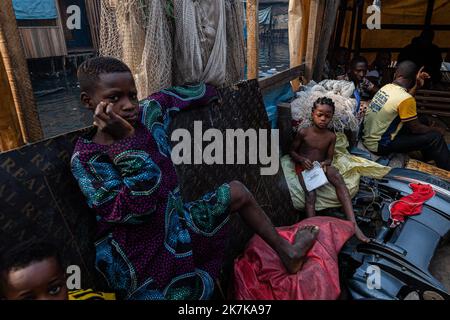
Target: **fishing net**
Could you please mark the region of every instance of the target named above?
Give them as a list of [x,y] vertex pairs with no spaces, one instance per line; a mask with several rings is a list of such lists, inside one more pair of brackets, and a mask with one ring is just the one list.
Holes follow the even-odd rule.
[[244,78],[245,56],[245,46],[243,34],[243,12],[241,0],[196,1],[188,0],[179,0],[174,2],[175,34],[175,41],[176,73],[175,82],[179,84],[186,83],[205,82],[217,86],[229,85]]
[[204,82],[217,86],[228,85],[244,78],[245,54],[245,47],[243,35],[243,14],[242,3],[238,0],[196,1],[187,0],[102,0],[100,55],[115,57],[124,61],[131,69],[135,78],[140,99],[174,84]]
[[341,80],[325,80],[317,84],[313,81],[305,87],[305,90],[297,93],[298,98],[291,103],[292,117],[298,124],[296,130],[307,127],[312,126],[311,112],[314,102],[321,97],[327,97],[332,99],[335,105],[335,115],[330,123],[329,128],[336,132],[344,132],[344,130],[349,130],[353,132],[357,132],[359,128],[360,122],[359,118],[355,115],[356,103],[355,99],[350,98],[355,88],[352,82]]
[[112,56],[122,60],[129,66],[135,78],[139,94],[139,98],[143,98],[155,92],[172,85],[172,40],[168,18],[166,14],[170,2],[163,0],[102,0],[101,21],[101,35],[100,56]]
[[243,30],[243,21],[244,14],[241,0],[232,0],[230,1],[225,1],[226,15],[227,53],[226,74],[225,85],[230,85],[240,80],[244,79],[245,64],[246,60],[245,42]]
[[174,2],[175,30],[175,51],[177,71],[177,83],[187,83],[206,82],[214,85],[219,86],[225,83],[226,64],[227,53],[225,11],[225,0],[211,1],[203,1],[180,0]]

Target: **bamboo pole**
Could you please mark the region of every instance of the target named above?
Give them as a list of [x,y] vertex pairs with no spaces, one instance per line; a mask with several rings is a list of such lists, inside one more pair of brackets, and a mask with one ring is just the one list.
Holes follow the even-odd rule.
[[247,0],[246,10],[247,14],[246,18],[247,20],[247,78],[250,79],[258,79],[259,49],[259,21],[258,12],[259,0]]
[[0,49],[1,55],[11,89],[15,107],[20,126],[21,135],[25,143],[36,141],[42,139],[43,135],[35,102],[26,60],[17,25],[11,0],[3,0],[0,9]]

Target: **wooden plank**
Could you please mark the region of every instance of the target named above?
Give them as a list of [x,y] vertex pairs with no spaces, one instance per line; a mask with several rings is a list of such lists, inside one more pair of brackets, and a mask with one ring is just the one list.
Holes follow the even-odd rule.
[[444,180],[450,181],[450,171],[445,170],[417,160],[413,159],[409,159],[406,165],[406,168],[423,172],[428,173],[441,178],[446,179]]
[[316,59],[316,55],[318,50],[318,43],[323,20],[324,0],[311,0],[310,7],[307,44],[305,61],[306,65],[305,76],[308,82],[312,79],[314,67]]
[[304,74],[305,64],[301,64],[303,65],[298,66],[269,77],[264,78],[259,80],[259,86],[262,92],[263,93],[267,92],[273,89],[281,86],[293,80],[297,79]]
[[98,51],[100,46],[100,28],[101,6],[101,0],[85,0],[86,10],[87,16],[89,21],[89,25],[94,48]]
[[419,101],[423,102],[421,103],[430,101],[431,102],[436,102],[447,103],[449,108],[450,108],[450,97],[447,98],[439,96],[426,96],[416,95],[415,98],[418,103]]
[[355,51],[354,56],[358,56],[360,54],[361,42],[361,27],[363,24],[362,22],[364,6],[364,1],[358,1],[357,14],[356,30],[355,43]]
[[450,97],[450,92],[446,91],[429,90],[423,89],[421,89],[417,91],[416,96],[437,96]]
[[[394,52],[398,52],[402,50],[404,48],[394,47],[380,47],[374,48],[370,47],[368,48],[360,48],[360,52],[377,52],[382,50],[387,51]],[[450,47],[448,48],[441,48],[438,50],[442,53],[447,53],[450,48]]]
[[353,46],[353,38],[355,26],[356,19],[357,1],[358,0],[353,0],[352,11],[351,21],[349,34],[348,45],[348,49],[351,50],[352,50]]
[[[305,54],[309,12],[309,0],[292,0],[289,2],[288,17],[289,46],[290,56],[290,68],[296,67],[302,64]],[[298,80],[293,80],[291,83],[293,90],[296,91],[300,88],[301,82]]]
[[247,79],[258,79],[259,51],[259,23],[258,8],[259,0],[248,0],[246,8],[247,16],[247,71]]
[[56,5],[58,18],[56,20],[56,26],[34,27],[19,27],[20,36],[26,59],[49,58],[47,57],[66,56],[67,54],[67,48],[64,35],[61,18],[58,5]]
[[450,111],[431,110],[429,110],[431,109],[417,109],[418,113],[421,114],[429,114],[446,117],[450,117]]
[[14,102],[6,71],[4,67],[0,52],[0,126],[0,152],[2,152],[19,147],[25,143],[21,134],[19,120],[14,106]]
[[48,27],[44,28],[30,27],[20,27],[19,30],[22,43],[24,49],[25,57],[29,59],[45,58],[59,56],[67,56],[67,51],[64,36],[59,27]]
[[339,9],[338,19],[335,32],[334,35],[334,44],[333,48],[341,47],[340,46],[341,40],[343,32],[343,28],[345,20],[347,8],[347,1],[349,0],[342,0],[340,1],[341,3]]
[[316,58],[316,62],[313,73],[313,78],[316,82],[322,80],[322,73],[325,62],[327,56],[328,50],[330,43],[331,37],[335,27],[337,13],[339,5],[339,1],[327,1],[324,14],[324,23],[320,32],[321,36],[318,46],[318,52]]
[[[381,24],[381,30],[389,30],[387,29],[394,30],[423,30],[424,26],[421,24]],[[450,30],[450,24],[430,24],[429,28],[435,31],[446,31]],[[362,28],[363,29],[368,29],[367,25],[363,23]]]
[[11,0],[4,0],[0,8],[0,49],[1,55],[13,96],[15,108],[19,121],[21,134],[25,143],[36,141],[42,139],[43,135],[35,102],[27,65],[22,45],[21,44],[16,20]]
[[418,109],[432,109],[445,110],[449,110],[450,112],[450,105],[446,104],[429,103],[417,102],[417,105]]
[[427,28],[429,28],[431,24],[432,18],[435,2],[435,0],[428,0],[427,7],[427,11],[426,11],[424,27]]

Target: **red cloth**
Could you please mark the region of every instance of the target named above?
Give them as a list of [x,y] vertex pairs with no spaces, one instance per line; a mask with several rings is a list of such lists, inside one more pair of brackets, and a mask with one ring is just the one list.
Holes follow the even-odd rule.
[[296,163],[295,166],[295,171],[298,176],[304,169],[302,165],[298,163]]
[[423,204],[425,202],[431,198],[435,195],[435,193],[431,186],[427,184],[416,184],[412,183],[408,186],[413,190],[413,193],[398,200],[391,203],[390,208],[390,212],[393,225],[399,224],[405,220],[405,216],[417,215],[421,213]]
[[354,227],[351,222],[331,217],[313,217],[302,221],[294,226],[277,228],[280,235],[292,242],[299,227],[307,225],[316,225],[320,227],[320,231],[315,243],[307,255],[307,259],[301,270],[296,274],[288,274],[277,254],[258,236],[254,236],[250,241],[243,255],[236,260],[234,267],[235,275],[234,286],[236,299],[249,300],[315,300],[320,299],[324,300],[337,299],[340,293],[339,277],[337,255],[344,244],[354,233]]

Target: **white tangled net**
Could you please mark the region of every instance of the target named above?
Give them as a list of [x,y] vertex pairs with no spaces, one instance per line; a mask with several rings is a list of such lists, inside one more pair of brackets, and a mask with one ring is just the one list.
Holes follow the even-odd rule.
[[324,97],[331,98],[335,105],[335,111],[334,116],[328,128],[336,132],[342,132],[345,130],[358,131],[360,123],[359,118],[355,114],[356,104],[356,100],[350,97],[355,89],[354,83],[342,80],[324,80],[317,85],[313,80],[308,85],[304,86],[304,90],[297,93],[297,98],[291,104],[292,119],[300,123],[295,129],[296,131],[302,128],[308,127],[312,125],[311,113],[314,102],[319,98]]

